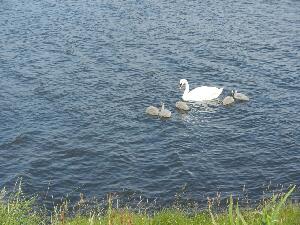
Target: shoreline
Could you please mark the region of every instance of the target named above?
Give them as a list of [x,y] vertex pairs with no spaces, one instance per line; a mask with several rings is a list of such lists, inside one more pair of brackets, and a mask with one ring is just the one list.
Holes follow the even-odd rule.
[[72,225],[96,225],[100,224],[115,225],[146,225],[167,224],[171,225],[179,224],[194,225],[192,224],[215,225],[227,224],[232,225],[259,225],[263,224],[270,225],[300,225],[300,202],[291,202],[291,196],[295,189],[295,186],[291,187],[288,192],[275,194],[271,197],[265,199],[255,207],[243,207],[239,205],[239,199],[228,198],[226,207],[220,206],[216,199],[208,199],[207,207],[199,211],[193,211],[193,206],[184,206],[182,209],[180,205],[159,210],[155,210],[151,213],[141,210],[132,209],[127,207],[121,208],[116,208],[111,193],[107,199],[106,206],[90,207],[89,203],[85,202],[82,195],[76,206],[70,206],[68,200],[54,207],[49,213],[42,205],[37,203],[36,198],[29,198],[24,195],[20,184],[9,194],[4,188],[0,193],[0,224],[7,225],[38,225],[42,224],[59,225],[65,224]]

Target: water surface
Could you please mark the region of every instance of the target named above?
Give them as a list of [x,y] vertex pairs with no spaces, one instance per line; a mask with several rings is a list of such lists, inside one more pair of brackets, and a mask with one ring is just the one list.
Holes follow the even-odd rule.
[[[109,192],[116,192],[126,196],[134,193],[149,198],[157,198],[163,204],[167,204],[179,192],[185,189],[186,197],[197,202],[205,201],[207,197],[219,192],[226,197],[231,193],[239,194],[245,184],[250,198],[259,199],[268,182],[277,185],[300,184],[300,115],[300,81],[300,2],[291,0],[275,1],[214,1],[157,1],[141,0],[131,1],[109,0],[67,1],[51,0],[38,1],[1,0],[0,13],[0,187],[12,186],[18,177],[23,178],[25,192],[43,196],[48,192],[56,198],[66,196],[78,198],[80,192],[101,198]],[[223,97],[234,88],[250,96],[252,101],[226,108],[216,105],[195,105],[188,114],[179,114],[174,107],[182,95],[177,86],[181,78],[188,79],[192,88],[201,85],[224,87]],[[151,104],[158,105],[162,100],[173,113],[172,120],[162,120],[149,117],[144,114],[145,108]]]

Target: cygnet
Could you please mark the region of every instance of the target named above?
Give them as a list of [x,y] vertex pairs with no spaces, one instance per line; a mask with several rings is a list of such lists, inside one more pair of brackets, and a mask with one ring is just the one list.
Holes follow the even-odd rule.
[[176,103],[176,107],[177,109],[186,111],[190,110],[189,106],[184,102],[183,101],[179,101],[177,102]]
[[146,108],[146,113],[153,116],[158,116],[159,112],[159,109],[158,108],[153,106],[150,106]]
[[166,118],[170,118],[171,116],[171,112],[168,110],[164,108],[164,103],[162,103],[161,110],[160,110],[158,115],[160,116],[158,117]]
[[224,98],[222,102],[223,106],[227,106],[233,104],[234,102],[234,98],[232,96],[228,96]]
[[241,93],[239,93],[235,90],[232,90],[232,95],[235,100],[244,101],[249,101],[249,97]]

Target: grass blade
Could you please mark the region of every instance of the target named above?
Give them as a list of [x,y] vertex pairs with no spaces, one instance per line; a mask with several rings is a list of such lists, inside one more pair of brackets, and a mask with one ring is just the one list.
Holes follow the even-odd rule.
[[233,212],[233,199],[231,194],[230,196],[230,200],[228,213],[230,224],[230,225],[234,225]]
[[247,224],[244,218],[240,212],[239,207],[237,202],[236,211],[236,215],[237,213],[238,219],[240,219],[241,220],[243,225],[247,225]]

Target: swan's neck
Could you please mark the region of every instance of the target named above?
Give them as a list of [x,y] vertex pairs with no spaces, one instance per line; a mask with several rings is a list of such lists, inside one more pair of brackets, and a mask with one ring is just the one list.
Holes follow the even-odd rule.
[[186,84],[185,90],[183,96],[187,95],[189,92],[189,85],[186,81],[186,83],[185,86]]

